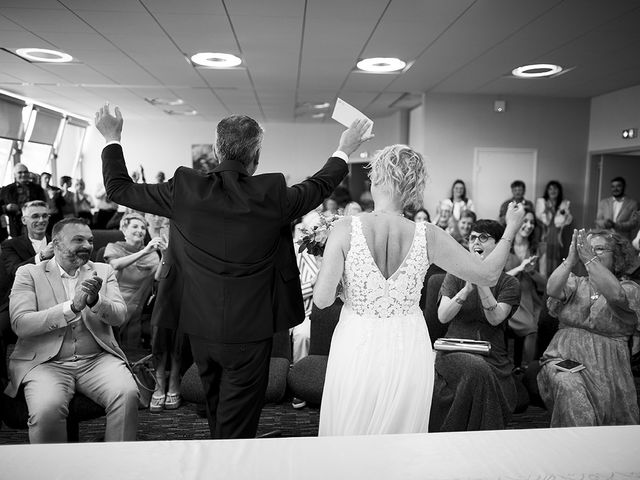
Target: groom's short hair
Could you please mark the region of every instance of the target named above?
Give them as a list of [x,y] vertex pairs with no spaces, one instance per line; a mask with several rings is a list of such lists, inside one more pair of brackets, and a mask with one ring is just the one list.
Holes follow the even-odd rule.
[[243,115],[235,115],[225,118],[218,123],[217,127],[216,154],[220,162],[227,160],[232,160],[240,162],[243,166],[247,167],[253,162],[257,163],[260,154],[261,144],[264,132],[261,126],[253,118]]

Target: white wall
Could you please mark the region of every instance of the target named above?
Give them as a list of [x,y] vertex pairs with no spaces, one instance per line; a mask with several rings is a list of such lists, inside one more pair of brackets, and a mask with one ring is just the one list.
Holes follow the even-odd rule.
[[591,108],[589,138],[589,151],[593,152],[626,149],[640,149],[640,138],[628,140],[623,139],[621,135],[622,131],[627,128],[640,128],[640,85],[596,97],[591,100]]
[[[449,196],[452,182],[459,177],[467,183],[469,196],[473,199],[474,191],[472,182],[473,176],[474,147],[532,148],[538,150],[537,188],[528,187],[526,197],[532,200],[541,195],[545,185],[549,180],[556,179],[563,184],[565,197],[572,201],[572,210],[578,222],[582,223],[583,195],[586,168],[589,125],[589,100],[547,99],[532,97],[500,97],[507,101],[506,113],[499,114],[492,112],[495,96],[430,94],[423,97],[423,105],[411,113],[410,138],[411,144],[425,155],[430,177],[425,195],[425,206],[433,215],[438,200]],[[510,197],[509,185],[513,179],[507,170],[504,174],[504,200]],[[496,216],[500,205],[496,205],[496,212],[479,212],[481,216],[492,218]]]
[[[122,140],[126,160],[130,171],[143,164],[147,181],[153,182],[156,172],[162,169],[169,179],[180,165],[191,166],[191,144],[214,143],[216,125],[212,123],[170,118],[163,122],[128,121],[125,117]],[[344,128],[331,119],[324,123],[264,123],[265,134],[258,173],[281,172],[288,176],[291,183],[299,182],[319,169],[331,153],[337,148],[340,135]],[[102,182],[100,153],[104,144],[101,136],[92,125],[85,143],[83,162],[83,172],[88,192],[93,193]],[[365,144],[351,158],[358,161],[360,152],[366,152],[371,156],[375,150],[400,141],[400,120],[399,113],[373,121],[375,138]]]

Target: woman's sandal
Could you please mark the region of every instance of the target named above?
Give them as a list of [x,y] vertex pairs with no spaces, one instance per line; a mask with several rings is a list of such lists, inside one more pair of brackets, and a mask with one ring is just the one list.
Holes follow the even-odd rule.
[[170,410],[179,408],[182,402],[182,398],[180,394],[181,393],[166,393],[165,409]]
[[151,398],[149,409],[150,412],[155,413],[159,413],[165,408],[166,402],[166,395],[164,394],[158,395],[154,393]]

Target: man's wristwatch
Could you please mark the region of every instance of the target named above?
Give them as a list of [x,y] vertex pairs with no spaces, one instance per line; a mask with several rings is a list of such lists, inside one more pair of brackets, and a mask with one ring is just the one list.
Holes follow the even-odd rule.
[[75,314],[79,314],[81,310],[76,309],[75,305],[74,304],[72,300],[70,306],[72,312]]

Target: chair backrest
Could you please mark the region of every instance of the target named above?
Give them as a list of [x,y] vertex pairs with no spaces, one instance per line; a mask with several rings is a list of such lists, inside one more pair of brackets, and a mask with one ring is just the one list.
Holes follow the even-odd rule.
[[339,320],[343,303],[340,299],[336,299],[335,303],[331,306],[321,310],[314,305],[310,317],[311,326],[310,327],[310,340],[309,355],[328,355],[330,347],[332,335]]
[[430,276],[427,282],[425,307],[423,312],[432,343],[437,339],[443,337],[448,329],[448,325],[441,323],[438,319],[438,295],[446,273],[437,273]]
[[118,241],[124,240],[124,234],[119,230],[107,230],[93,229],[92,232],[94,237],[93,248],[91,259],[93,261],[103,261],[103,259],[97,260],[97,256],[98,252],[102,249],[102,253],[104,253],[104,248],[108,243],[112,243]]

